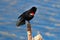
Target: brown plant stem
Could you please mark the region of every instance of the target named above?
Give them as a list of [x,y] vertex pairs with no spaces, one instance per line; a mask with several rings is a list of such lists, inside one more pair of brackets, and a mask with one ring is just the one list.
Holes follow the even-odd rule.
[[27,20],[26,22],[27,28],[27,32],[28,40],[32,40],[32,36],[31,25]]

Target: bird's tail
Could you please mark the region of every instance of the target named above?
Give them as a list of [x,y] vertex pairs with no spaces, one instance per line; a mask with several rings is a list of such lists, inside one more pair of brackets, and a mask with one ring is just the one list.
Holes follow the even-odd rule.
[[17,20],[16,26],[18,27],[25,24],[25,20]]

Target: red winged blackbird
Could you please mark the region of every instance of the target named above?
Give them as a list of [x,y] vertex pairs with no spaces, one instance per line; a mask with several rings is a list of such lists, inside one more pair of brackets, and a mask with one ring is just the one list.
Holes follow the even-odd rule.
[[32,8],[26,11],[17,18],[20,20],[18,20],[16,25],[18,26],[23,25],[25,24],[25,20],[29,21],[33,18],[35,13],[37,9],[36,7],[32,7]]

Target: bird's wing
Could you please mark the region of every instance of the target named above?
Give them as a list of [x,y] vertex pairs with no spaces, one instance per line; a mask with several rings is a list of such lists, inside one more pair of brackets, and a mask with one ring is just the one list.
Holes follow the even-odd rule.
[[24,16],[27,12],[26,10],[25,12],[21,14],[18,18],[19,20],[20,17],[24,17]]
[[21,14],[18,18],[18,19],[24,15],[25,14]]

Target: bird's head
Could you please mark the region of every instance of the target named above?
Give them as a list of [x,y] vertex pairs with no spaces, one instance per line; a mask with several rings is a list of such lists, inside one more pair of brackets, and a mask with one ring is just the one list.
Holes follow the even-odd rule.
[[30,15],[34,16],[35,13],[37,9],[36,7],[33,7],[29,10],[31,10]]
[[33,13],[34,12],[35,13],[37,9],[36,7],[32,7],[31,9]]

